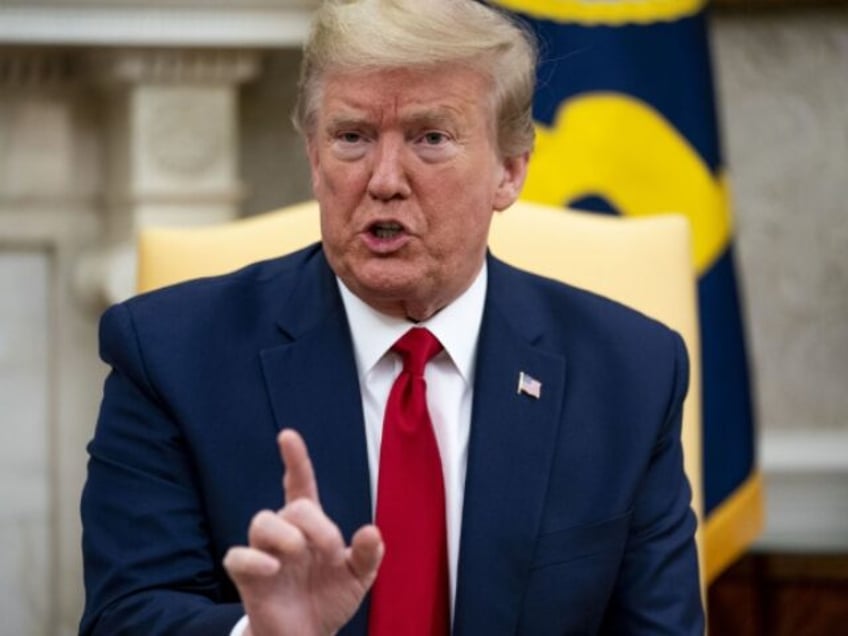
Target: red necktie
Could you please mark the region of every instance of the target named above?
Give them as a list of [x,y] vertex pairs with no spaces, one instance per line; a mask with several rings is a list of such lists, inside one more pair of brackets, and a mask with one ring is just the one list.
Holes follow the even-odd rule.
[[449,588],[444,485],[440,457],[426,403],[425,364],[443,348],[438,340],[425,328],[412,328],[396,342],[393,349],[403,357],[403,367],[390,392],[385,412],[381,443],[376,516],[376,523],[384,539],[386,551],[372,590],[369,626],[369,636],[447,636],[449,632]]

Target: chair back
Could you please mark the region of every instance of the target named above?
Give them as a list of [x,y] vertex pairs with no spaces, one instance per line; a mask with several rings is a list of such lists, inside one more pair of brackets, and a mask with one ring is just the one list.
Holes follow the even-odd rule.
[[[690,358],[690,386],[683,413],[683,441],[686,471],[693,490],[693,506],[699,519],[698,548],[704,573],[701,534],[702,507],[700,351],[696,297],[696,281],[693,267],[689,226],[684,217],[674,215],[628,218],[583,213],[520,201],[507,210],[494,216],[489,242],[492,253],[513,265],[605,295],[628,305],[670,326],[683,336]],[[224,273],[252,262],[291,252],[321,238],[317,203],[312,201],[221,225],[184,228],[152,228],[141,231],[138,244],[138,291],[146,291],[187,279]]]

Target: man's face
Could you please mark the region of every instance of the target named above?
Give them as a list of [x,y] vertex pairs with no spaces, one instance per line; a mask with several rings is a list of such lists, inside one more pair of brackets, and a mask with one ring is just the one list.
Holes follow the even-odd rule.
[[509,206],[517,196],[526,174],[527,155],[502,159],[496,149],[493,101],[487,78],[464,66],[449,65],[425,69],[405,69],[329,74],[323,80],[315,121],[307,142],[314,192],[320,204],[324,249],[332,269],[356,295],[383,313],[423,320],[459,296],[472,283],[483,263],[492,213]]

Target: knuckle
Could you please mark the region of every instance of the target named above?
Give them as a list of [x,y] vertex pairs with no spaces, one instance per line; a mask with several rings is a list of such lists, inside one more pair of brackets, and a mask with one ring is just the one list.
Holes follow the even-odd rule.
[[305,518],[306,516],[314,514],[316,506],[312,501],[304,497],[299,497],[286,504],[282,511],[282,517],[289,520],[296,520]]

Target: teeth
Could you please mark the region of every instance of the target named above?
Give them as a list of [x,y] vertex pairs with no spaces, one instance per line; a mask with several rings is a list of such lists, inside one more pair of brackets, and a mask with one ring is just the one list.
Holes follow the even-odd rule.
[[383,239],[393,238],[402,231],[402,225],[395,223],[376,223],[371,230],[372,234],[378,238]]

